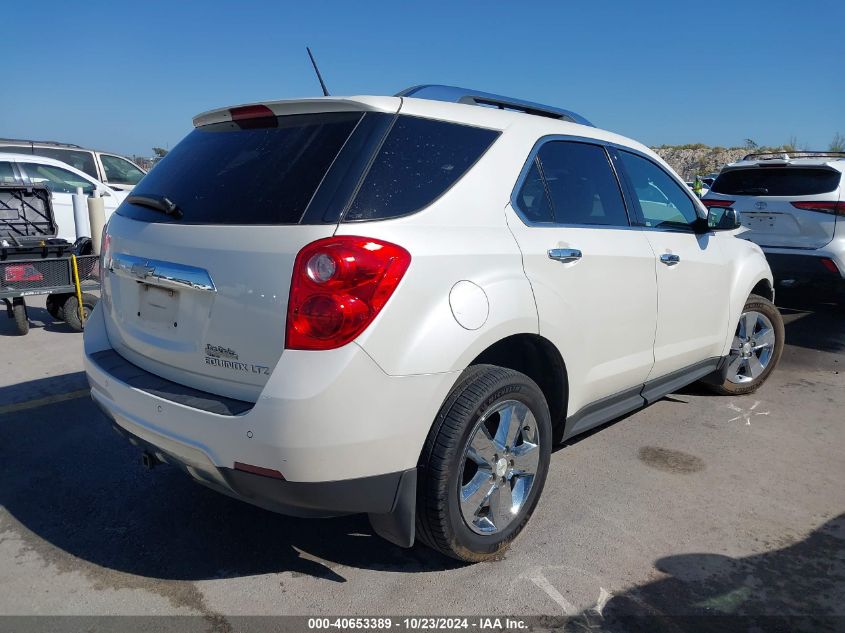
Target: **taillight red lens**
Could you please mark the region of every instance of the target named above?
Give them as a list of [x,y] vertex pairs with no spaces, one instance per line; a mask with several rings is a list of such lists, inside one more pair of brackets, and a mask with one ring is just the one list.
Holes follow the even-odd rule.
[[821,212],[836,215],[845,215],[845,202],[827,201],[795,201],[790,203],[798,209]]
[[356,236],[337,236],[316,241],[304,247],[297,255],[294,266],[287,314],[286,349],[323,350],[338,348],[351,341],[364,331],[386,303],[400,282],[411,262],[411,256],[404,248],[384,241]]
[[731,200],[707,199],[705,198],[700,201],[708,208],[713,207],[724,208],[731,207],[735,201]]
[[839,270],[834,261],[828,258],[821,258],[821,262],[824,267],[830,272],[838,274]]

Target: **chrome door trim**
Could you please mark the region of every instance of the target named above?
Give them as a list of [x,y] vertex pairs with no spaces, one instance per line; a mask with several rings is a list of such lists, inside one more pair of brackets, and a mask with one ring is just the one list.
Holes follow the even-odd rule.
[[138,282],[145,283],[177,289],[189,289],[216,293],[217,290],[208,272],[204,269],[171,262],[139,257],[121,253],[112,255],[107,269],[116,275],[128,278]]

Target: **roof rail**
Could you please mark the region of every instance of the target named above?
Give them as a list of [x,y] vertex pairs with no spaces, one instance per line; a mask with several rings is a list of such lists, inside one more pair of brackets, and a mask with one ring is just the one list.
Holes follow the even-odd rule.
[[63,143],[52,141],[44,141],[24,139],[0,138],[0,143],[3,144],[11,143],[35,145],[35,144],[42,145],[48,145],[58,147],[62,147],[84,149],[80,146],[75,144]]
[[743,161],[756,159],[763,160],[768,160],[779,159],[788,160],[794,158],[822,158],[826,157],[841,158],[845,158],[845,152],[823,151],[811,151],[807,150],[797,151],[780,150],[779,151],[752,153],[744,156]]
[[572,111],[514,98],[459,87],[440,85],[419,85],[402,90],[394,96],[409,97],[476,105],[514,111],[557,119],[594,127],[592,123],[582,116]]

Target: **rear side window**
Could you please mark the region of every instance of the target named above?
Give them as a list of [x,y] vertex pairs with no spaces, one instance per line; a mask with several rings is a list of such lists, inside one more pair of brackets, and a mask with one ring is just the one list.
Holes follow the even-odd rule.
[[[543,145],[536,157],[550,198],[553,221],[558,224],[581,225],[629,226],[628,219],[618,182],[613,172],[607,155],[603,147],[591,144],[565,141],[551,141]],[[541,199],[535,183],[537,168],[532,166],[518,194],[518,203],[523,214],[530,220],[544,216]],[[541,207],[535,208],[535,193]]]
[[345,217],[345,221],[375,220],[386,219],[410,214],[430,204],[459,180],[490,146],[500,133],[494,131],[447,122],[400,115],[384,142]]
[[36,147],[32,151],[32,153],[61,161],[99,180],[99,176],[95,164],[93,153],[88,151],[65,149]]
[[[196,128],[160,161],[133,190],[132,195],[164,196],[180,208],[183,215],[177,222],[192,224],[297,224],[328,169],[361,118],[362,113],[340,112],[272,117],[250,120],[243,123],[225,122]],[[173,222],[171,217],[142,206],[125,203],[119,209],[120,214],[134,219],[153,222]]]
[[821,168],[765,167],[761,168],[734,169],[720,173],[713,184],[711,190],[716,193],[732,195],[792,196],[815,195],[834,191],[839,185],[841,175],[838,171]]

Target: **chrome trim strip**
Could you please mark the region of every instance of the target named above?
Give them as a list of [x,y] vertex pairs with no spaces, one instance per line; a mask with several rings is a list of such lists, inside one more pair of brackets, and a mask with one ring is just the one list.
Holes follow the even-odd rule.
[[109,271],[138,282],[178,289],[189,289],[216,293],[217,290],[208,272],[204,269],[176,263],[140,257],[121,253],[112,255],[108,267]]

